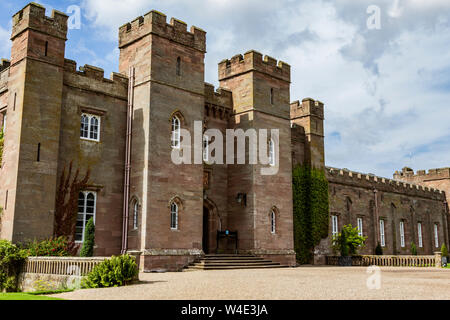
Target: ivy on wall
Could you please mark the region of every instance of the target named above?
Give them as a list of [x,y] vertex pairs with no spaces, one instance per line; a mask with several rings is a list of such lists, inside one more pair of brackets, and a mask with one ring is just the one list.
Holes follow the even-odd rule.
[[0,168],[2,165],[2,160],[4,144],[4,134],[3,130],[0,130]]
[[314,247],[318,245],[320,241],[328,236],[329,218],[328,182],[326,179],[324,171],[304,165],[302,166],[297,166],[293,171],[294,231],[294,245],[298,262],[302,264],[312,263]]

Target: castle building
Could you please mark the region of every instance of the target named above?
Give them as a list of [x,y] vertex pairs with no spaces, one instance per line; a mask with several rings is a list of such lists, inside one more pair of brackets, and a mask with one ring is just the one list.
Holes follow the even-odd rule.
[[[330,184],[330,235],[335,234],[347,223],[360,227],[362,234],[369,237],[363,253],[371,253],[379,241],[389,254],[409,254],[411,241],[417,243],[420,254],[430,254],[445,242],[448,246],[448,212],[443,191],[432,189],[422,181],[400,182],[325,166],[324,129],[324,104],[309,98],[290,104],[291,67],[287,64],[253,51],[224,60],[218,64],[219,90],[205,82],[206,32],[196,27],[189,30],[184,22],[172,18],[168,24],[165,14],[152,11],[119,28],[119,71],[106,80],[102,69],[88,65],[78,68],[76,62],[65,58],[68,16],[54,10],[51,17],[45,16],[45,7],[31,3],[13,16],[11,60],[3,60],[0,69],[0,119],[5,135],[0,177],[0,204],[3,208],[0,224],[0,238],[18,242],[48,238],[54,235],[56,199],[61,186],[60,181],[70,165],[79,170],[79,178],[90,169],[89,182],[79,193],[75,241],[83,242],[85,224],[92,216],[95,221],[96,256],[106,256],[128,252],[139,257],[141,270],[179,270],[204,254],[219,252],[236,252],[256,255],[294,267],[292,167],[301,163],[324,169]],[[181,129],[187,129],[206,150],[215,142],[209,129],[218,129],[226,137],[228,130],[279,129],[279,156],[275,157],[273,136],[258,144],[268,144],[270,164],[228,164],[223,158],[211,163],[208,153],[192,155],[201,158],[199,164],[174,164],[171,160],[172,150],[181,148]],[[329,252],[330,239],[326,239],[316,248],[316,262],[320,263]],[[225,241],[217,235],[227,230],[239,235],[236,244]],[[262,169],[276,165],[277,175],[263,175]],[[194,135],[200,121],[202,135]]]

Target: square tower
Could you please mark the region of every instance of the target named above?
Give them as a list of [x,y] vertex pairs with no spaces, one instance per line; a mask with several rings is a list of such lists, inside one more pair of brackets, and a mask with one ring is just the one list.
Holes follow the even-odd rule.
[[45,8],[35,3],[31,3],[13,16],[11,62],[8,84],[7,128],[5,134],[5,143],[2,167],[0,173],[0,198],[5,207],[2,222],[1,237],[16,242],[47,238],[53,235],[53,227],[57,174],[63,80],[64,57],[68,17],[63,13],[53,10],[51,17],[45,17]]
[[[292,166],[291,146],[290,111],[290,66],[285,63],[263,55],[255,51],[250,51],[242,55],[235,56],[230,60],[225,60],[219,63],[219,79],[221,87],[233,92],[233,109],[234,113],[230,122],[231,129],[256,130],[259,145],[266,142],[268,146],[275,140],[271,135],[272,130],[279,130],[279,145],[274,149],[275,159],[273,164],[274,174],[267,175],[262,173],[262,169],[270,169],[271,164],[251,164],[249,160],[249,144],[247,143],[245,164],[228,165],[228,197],[229,201],[228,222],[229,228],[238,231],[240,252],[246,252],[263,256],[275,261],[290,265],[295,265],[295,255],[293,248]],[[267,141],[259,141],[259,134],[263,129],[268,131]],[[235,200],[239,194],[245,194],[247,201],[243,204]],[[249,138],[247,142],[254,143]]]
[[189,164],[175,165],[171,160],[171,154],[174,146],[173,139],[174,127],[188,130],[194,139],[194,122],[199,121],[201,131],[204,115],[204,58],[206,50],[206,33],[198,28],[192,26],[189,32],[185,23],[173,18],[167,24],[165,15],[156,11],[152,11],[121,27],[119,33],[120,61],[120,73],[127,74],[134,69],[134,81],[130,95],[134,103],[132,138],[131,180],[130,195],[141,203],[142,227],[129,236],[129,249],[141,255],[141,268],[149,270],[162,268],[172,270],[188,264],[197,256],[202,255],[203,219],[203,164]]

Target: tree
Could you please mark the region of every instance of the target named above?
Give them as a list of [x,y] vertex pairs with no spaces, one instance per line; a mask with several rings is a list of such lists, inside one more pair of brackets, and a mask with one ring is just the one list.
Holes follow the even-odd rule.
[[448,257],[449,253],[448,255],[448,250],[445,244],[443,244],[441,248],[442,257]]
[[86,225],[85,229],[84,240],[82,248],[80,254],[81,257],[92,257],[94,252],[95,236],[95,227],[93,218],[90,218]]
[[334,240],[333,249],[340,252],[341,256],[356,255],[358,250],[364,247],[367,237],[361,236],[359,234],[358,228],[355,228],[351,225],[343,226],[342,231],[336,236]]

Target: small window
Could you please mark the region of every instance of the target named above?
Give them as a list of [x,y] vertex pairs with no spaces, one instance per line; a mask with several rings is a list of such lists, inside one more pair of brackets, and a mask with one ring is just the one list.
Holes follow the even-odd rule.
[[175,202],[171,204],[171,229],[174,230],[178,230],[178,206]]
[[181,58],[179,57],[177,58],[176,69],[176,74],[177,76],[181,76]]
[[80,192],[78,200],[78,212],[76,226],[75,238],[75,242],[80,243],[84,241],[85,232],[85,228],[88,221],[93,218],[95,224],[96,204],[96,193],[92,192]]
[[38,143],[37,150],[37,162],[40,162],[41,146],[41,143]]
[[209,146],[210,140],[208,136],[204,136],[203,141],[203,160],[204,162],[208,162],[209,160]]
[[274,166],[276,165],[275,148],[275,144],[272,138],[269,143],[269,162],[270,166]]
[[361,218],[357,218],[357,225],[358,231],[358,235],[362,237],[363,235],[363,219]]
[[274,234],[276,233],[276,214],[274,210],[272,210],[271,215],[271,233]]
[[139,211],[139,204],[137,200],[135,200],[133,204],[133,229],[138,229],[138,225]]
[[270,90],[270,102],[273,106],[274,102],[274,90],[272,87]]
[[175,148],[180,148],[181,136],[181,125],[180,121],[178,117],[174,116],[172,119],[172,147]]
[[384,220],[380,220],[380,243],[382,247],[385,247],[386,243],[385,242],[385,224]]
[[418,242],[420,248],[424,247],[423,246],[423,241],[422,228],[422,224],[420,223],[418,223],[418,240],[419,244]]
[[99,141],[100,139],[100,117],[99,117],[95,115],[86,114],[82,114],[81,119],[81,123],[80,136],[82,139],[95,141]]
[[404,223],[402,220],[400,223],[400,233],[401,247],[404,248],[405,246],[405,238],[404,227]]
[[47,40],[45,43],[44,54],[44,56],[48,56],[48,46],[49,44]]
[[434,231],[435,247],[438,248],[439,248],[439,239],[438,228],[438,224],[434,224]]
[[338,236],[338,217],[336,215],[332,215],[332,234],[333,238]]

